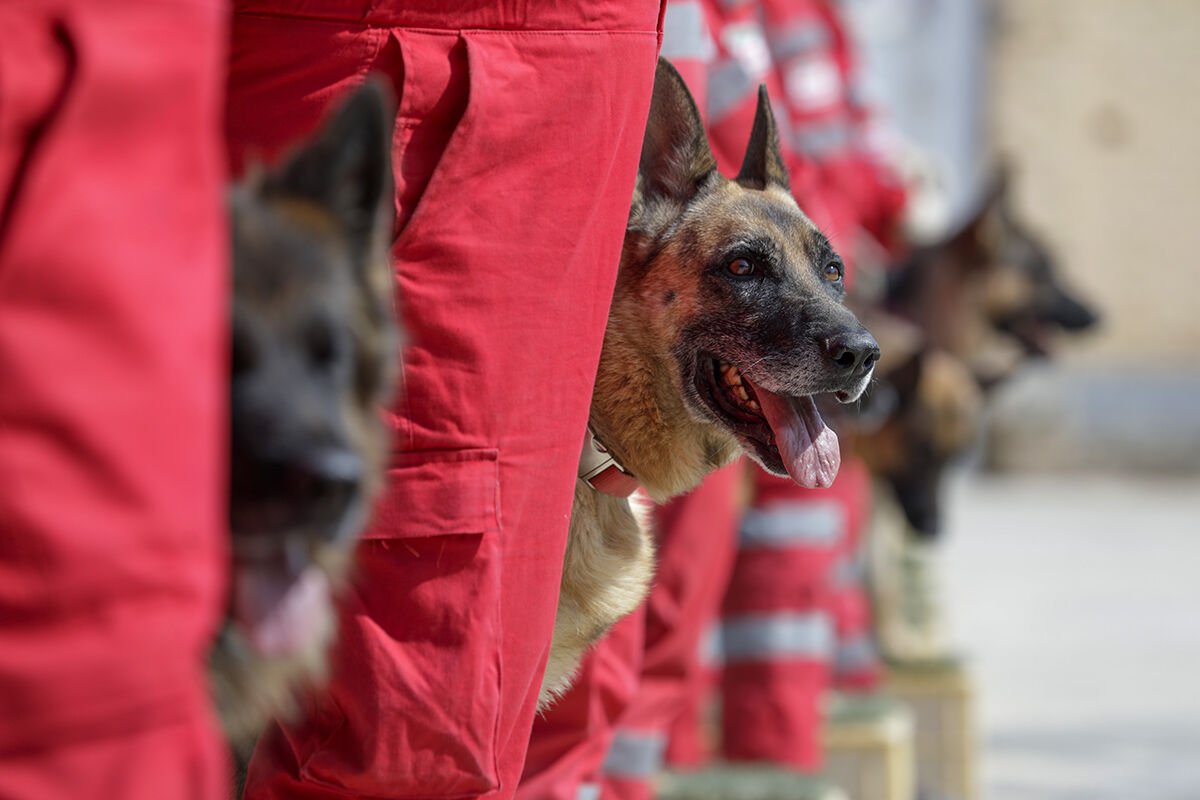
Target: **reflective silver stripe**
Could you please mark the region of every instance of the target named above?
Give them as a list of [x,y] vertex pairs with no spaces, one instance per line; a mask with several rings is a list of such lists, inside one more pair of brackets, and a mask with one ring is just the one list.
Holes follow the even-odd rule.
[[602,791],[599,784],[585,783],[579,786],[576,793],[575,800],[599,800]]
[[639,731],[626,728],[619,728],[602,766],[603,773],[607,776],[640,779],[652,778],[662,767],[666,743],[666,734],[660,731]]
[[839,673],[848,673],[872,667],[878,663],[878,653],[873,639],[867,633],[860,633],[837,642],[835,657],[835,671]]
[[708,30],[703,9],[697,0],[689,0],[685,2],[674,2],[667,5],[664,17],[663,30],[663,40],[660,55],[670,60],[679,59],[697,59],[708,62],[715,53],[715,45]]
[[797,24],[772,33],[769,39],[773,55],[776,61],[781,62],[787,59],[810,51],[826,44],[828,40],[828,33],[823,27],[811,23]]
[[740,62],[735,59],[727,59],[711,67],[709,73],[708,98],[708,114],[711,121],[718,120],[732,109],[750,93],[756,89],[757,84]]
[[842,589],[861,582],[863,569],[857,558],[850,556],[842,556],[833,566],[830,572],[830,582],[834,588]]
[[850,127],[843,121],[838,121],[794,131],[793,138],[796,149],[803,154],[811,156],[821,156],[845,148],[850,144],[851,136]]
[[835,503],[806,501],[774,504],[765,509],[749,509],[743,515],[739,533],[739,548],[744,550],[759,548],[787,548],[802,544],[807,545],[831,545],[844,527],[845,512],[841,506]]
[[790,657],[799,657],[817,660],[828,660],[832,657],[834,645],[834,627],[828,614],[824,612],[781,612],[772,614],[756,614],[727,618],[722,627],[721,646],[726,663],[751,660],[773,660]]

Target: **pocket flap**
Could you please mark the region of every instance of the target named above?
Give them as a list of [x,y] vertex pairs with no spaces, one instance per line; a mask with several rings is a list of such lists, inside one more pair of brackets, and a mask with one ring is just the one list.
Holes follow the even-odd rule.
[[375,509],[372,525],[362,536],[366,539],[385,539],[499,531],[499,500],[498,449],[409,452],[396,455],[387,474],[387,486]]

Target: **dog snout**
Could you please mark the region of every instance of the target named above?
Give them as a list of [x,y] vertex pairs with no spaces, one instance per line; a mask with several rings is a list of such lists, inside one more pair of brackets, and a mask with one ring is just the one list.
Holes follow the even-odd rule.
[[1068,332],[1081,332],[1093,327],[1099,322],[1100,317],[1098,313],[1061,290],[1057,290],[1053,298],[1048,318]]
[[879,358],[880,354],[879,346],[871,334],[863,328],[856,331],[845,331],[829,338],[824,343],[827,356],[831,364],[841,373],[852,376],[864,375],[871,370]]
[[295,498],[299,504],[309,508],[315,522],[328,530],[330,538],[335,538],[340,528],[337,524],[355,498],[363,479],[364,466],[360,458],[349,451],[338,449],[322,449],[308,454],[289,463],[284,469],[288,494]]
[[330,542],[339,539],[345,526],[343,522],[360,497],[366,468],[361,458],[346,449],[334,447],[318,447],[289,453],[255,458],[235,458],[233,481],[233,509],[236,518],[245,517],[251,533],[263,534],[285,530],[304,529]]

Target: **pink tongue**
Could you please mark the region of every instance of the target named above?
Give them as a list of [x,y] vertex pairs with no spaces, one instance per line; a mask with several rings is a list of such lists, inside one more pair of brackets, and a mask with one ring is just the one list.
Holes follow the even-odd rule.
[[285,656],[299,653],[319,634],[324,625],[331,588],[325,573],[316,567],[308,567],[294,580],[284,575],[264,575],[259,571],[244,567],[235,569],[233,592],[233,613],[254,648],[263,656]]
[[826,488],[831,486],[840,466],[840,451],[836,434],[825,425],[811,396],[789,397],[774,394],[754,384],[761,409],[775,434],[777,444],[786,470],[795,482],[807,488]]

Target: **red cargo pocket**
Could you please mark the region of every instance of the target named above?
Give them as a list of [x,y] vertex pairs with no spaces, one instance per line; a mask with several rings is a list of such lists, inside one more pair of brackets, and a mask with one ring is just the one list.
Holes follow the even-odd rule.
[[376,505],[373,524],[363,538],[380,539],[432,536],[461,533],[481,533],[499,530],[499,502],[498,449],[471,449],[463,450],[403,453],[393,457],[393,466],[388,475],[388,490]]
[[389,798],[474,796],[497,788],[496,740],[501,691],[499,636],[500,577],[498,450],[492,449],[406,453],[395,459],[385,499],[380,503],[375,523],[359,548],[354,586],[345,599],[329,702],[306,734],[291,738],[305,779],[362,796]]

